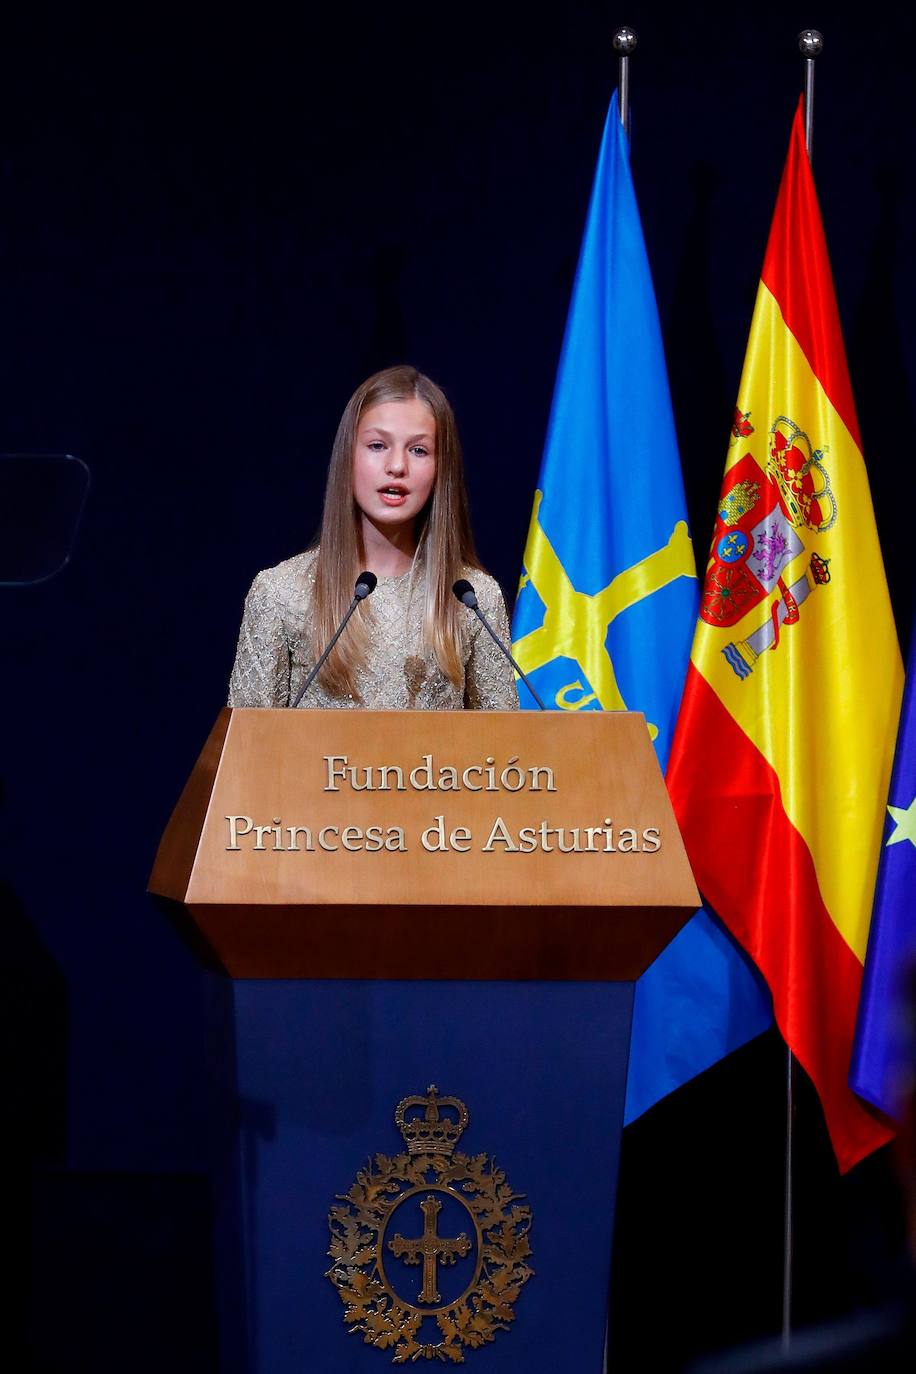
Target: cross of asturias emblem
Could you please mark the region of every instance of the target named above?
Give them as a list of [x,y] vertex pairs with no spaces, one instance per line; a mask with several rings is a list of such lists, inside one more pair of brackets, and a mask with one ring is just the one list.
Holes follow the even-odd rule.
[[[578,710],[597,699],[604,710],[626,710],[606,644],[608,628],[617,615],[682,576],[696,578],[695,559],[686,523],[678,520],[665,546],[615,576],[607,586],[592,595],[577,591],[538,520],[543,493],[537,490],[525,549],[525,570],[519,590],[531,581],[546,609],[542,625],[515,642],[513,649],[519,664],[528,675],[559,656],[577,660],[587,678],[592,692],[586,692],[581,681],[564,685],[556,695],[556,704],[565,709]],[[650,733],[654,739],[658,729],[650,724]],[[571,693],[577,688],[581,694],[574,698]]]
[[420,1205],[424,1218],[423,1234],[419,1238],[408,1240],[397,1234],[388,1243],[388,1247],[395,1256],[402,1258],[409,1264],[423,1264],[423,1286],[418,1298],[420,1303],[435,1304],[441,1300],[436,1281],[437,1261],[452,1265],[458,1256],[465,1257],[471,1248],[471,1243],[466,1234],[462,1233],[455,1239],[440,1238],[437,1233],[437,1220],[442,1204],[430,1194]]
[[[530,1242],[531,1212],[492,1157],[480,1152],[469,1156],[455,1148],[470,1120],[467,1105],[457,1097],[441,1096],[434,1085],[426,1093],[407,1096],[398,1103],[393,1116],[407,1149],[393,1157],[379,1152],[359,1171],[348,1192],[339,1196],[329,1215],[331,1268],[326,1272],[344,1304],[344,1323],[367,1343],[390,1352],[395,1365],[433,1359],[442,1363],[464,1363],[465,1351],[480,1348],[512,1328],[515,1301],[532,1275]],[[415,1280],[394,1261],[422,1266],[422,1289],[415,1299]],[[422,1234],[405,1237],[396,1228],[399,1212],[405,1230],[415,1231],[417,1204],[423,1214]],[[439,1225],[452,1230],[454,1216],[463,1216],[467,1230],[456,1236],[439,1235]],[[440,1265],[455,1266],[439,1295]]]

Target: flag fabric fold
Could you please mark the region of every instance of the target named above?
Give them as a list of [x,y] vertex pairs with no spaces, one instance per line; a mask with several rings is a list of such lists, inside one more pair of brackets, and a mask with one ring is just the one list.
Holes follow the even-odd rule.
[[902,668],[870,496],[821,218],[805,146],[801,102],[796,113],[754,311],[685,690],[668,773],[669,787],[700,890],[753,958],[771,988],[778,1028],[819,1092],[838,1162],[844,1171],[889,1137],[887,1125],[857,1099],[848,1079],[882,825],[902,688]]
[[[639,709],[645,714],[663,768],[668,757],[696,615],[698,588],[656,303],[615,93],[605,125],[568,316],[513,623],[514,653],[549,707],[568,710]],[[713,917],[700,912],[637,984],[625,1119],[632,1120],[661,1097],[766,1027],[770,1020],[769,998],[746,956]],[[535,706],[525,686],[519,683],[522,705]]]
[[916,906],[913,895],[916,885],[916,633],[912,635],[896,754],[887,806],[882,849],[863,980],[850,1084],[860,1096],[892,1118],[898,1118],[902,1096],[912,1069],[906,1022],[905,981],[916,972]]

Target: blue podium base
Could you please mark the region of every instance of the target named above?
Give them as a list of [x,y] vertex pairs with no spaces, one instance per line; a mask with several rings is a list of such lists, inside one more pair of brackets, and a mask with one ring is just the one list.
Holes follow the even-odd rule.
[[[393,1118],[398,1101],[436,1084],[440,1094],[464,1100],[471,1116],[457,1150],[494,1159],[532,1214],[530,1267],[535,1271],[514,1303],[514,1321],[489,1344],[465,1352],[469,1374],[555,1374],[560,1363],[580,1374],[601,1374],[616,1190],[634,985],[621,983],[212,981],[211,985],[212,1054],[223,1107],[214,1175],[216,1260],[223,1374],[381,1374],[392,1365],[392,1351],[373,1347],[346,1326],[342,1301],[330,1280],[328,1212],[376,1155],[395,1156],[406,1150]],[[417,1300],[422,1268],[399,1275],[404,1296]],[[442,1266],[443,1293],[463,1279]],[[442,1235],[454,1234],[458,1222],[442,1213]],[[418,1207],[406,1226],[423,1229]]]

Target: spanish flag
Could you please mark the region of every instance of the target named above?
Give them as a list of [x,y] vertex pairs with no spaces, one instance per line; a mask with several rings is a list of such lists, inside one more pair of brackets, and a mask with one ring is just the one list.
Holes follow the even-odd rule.
[[799,102],[758,290],[687,680],[666,777],[700,890],[758,965],[771,990],[778,1027],[818,1091],[838,1161],[844,1172],[890,1136],[889,1125],[850,1091],[848,1076],[903,680],[902,664],[880,551],[821,218],[805,143]]

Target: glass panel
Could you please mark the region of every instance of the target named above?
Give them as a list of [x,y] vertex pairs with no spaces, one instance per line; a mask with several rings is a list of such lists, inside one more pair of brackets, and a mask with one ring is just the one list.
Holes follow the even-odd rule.
[[90,484],[90,470],[82,460],[67,454],[0,454],[0,586],[28,585],[47,581],[62,571],[72,556]]

